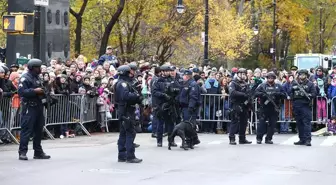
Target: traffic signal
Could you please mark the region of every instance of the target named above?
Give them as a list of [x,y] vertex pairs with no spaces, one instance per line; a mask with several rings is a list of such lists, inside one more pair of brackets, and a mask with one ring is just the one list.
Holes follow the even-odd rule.
[[4,16],[3,17],[3,31],[6,32],[22,32],[26,30],[26,26],[27,16],[25,15],[6,15]]

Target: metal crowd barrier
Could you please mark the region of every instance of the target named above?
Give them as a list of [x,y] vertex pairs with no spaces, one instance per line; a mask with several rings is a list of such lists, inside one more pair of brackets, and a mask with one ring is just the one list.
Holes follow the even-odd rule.
[[11,122],[13,114],[12,103],[12,98],[3,97],[0,101],[0,138],[6,135],[6,134],[10,134],[9,135],[13,141],[17,144],[19,143],[12,133],[11,132],[12,122]]
[[[53,95],[58,99],[58,103],[50,107],[45,112],[46,117],[44,130],[51,139],[55,139],[46,127],[54,125],[71,124],[79,124],[81,128],[85,133],[86,135],[90,136],[90,134],[83,124],[97,121],[97,115],[98,111],[97,106],[97,97],[91,97],[87,95],[80,95],[76,94],[67,96],[63,95]],[[229,97],[221,94],[202,94],[202,103],[199,117],[196,121],[205,122],[212,122],[216,128],[222,128],[222,123],[231,123],[230,114],[230,102]],[[14,107],[12,105],[12,98],[3,97],[0,102],[0,137],[3,132],[8,133],[15,143],[19,143],[14,136],[10,131],[20,129],[20,108]],[[320,115],[328,117],[329,113],[328,99],[324,97],[317,97],[313,102],[312,110],[313,112],[312,116],[318,118],[318,111],[322,111]],[[280,113],[278,122],[296,122],[293,120],[294,116],[292,110],[292,102],[286,99],[283,104],[284,109]],[[249,121],[249,129],[252,134],[252,126],[254,125],[256,130],[258,119],[257,111],[258,109],[258,99],[254,99],[254,109],[251,111]],[[108,128],[108,121],[118,120],[116,106],[113,112],[111,112],[112,117],[106,117],[105,122],[107,130]],[[331,114],[335,116],[336,96],[331,101],[330,106]],[[150,105],[150,96],[149,94],[145,104]],[[113,103],[113,94],[109,94],[112,105]],[[320,123],[316,118],[316,120],[312,119],[312,123]],[[318,104],[320,109],[316,108]],[[325,107],[325,109],[320,106]]]
[[[90,135],[90,134],[87,130],[83,125],[83,123],[81,120],[81,111],[84,107],[82,105],[83,100],[85,97],[85,95],[76,94],[72,94],[68,96],[62,95],[53,95],[53,97],[57,99],[58,103],[54,105],[47,108],[46,113],[47,111],[46,122],[46,127],[54,125],[73,124],[79,124],[81,128],[85,133],[85,134]],[[51,134],[51,139],[54,139],[52,135]]]
[[[197,121],[204,122],[216,122],[217,124],[217,129],[221,129],[223,127],[222,124],[223,122],[228,124],[231,122],[230,113],[230,108],[231,110],[230,104],[230,100],[228,95],[218,94],[202,94],[202,104],[200,108],[201,109],[199,119],[197,119]],[[253,110],[250,114],[250,116],[249,120],[248,120],[250,133],[252,133],[253,115],[254,115]]]

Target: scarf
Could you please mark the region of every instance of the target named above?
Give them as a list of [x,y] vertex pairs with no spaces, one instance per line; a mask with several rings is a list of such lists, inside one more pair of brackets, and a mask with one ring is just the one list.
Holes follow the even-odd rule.
[[206,89],[210,89],[211,88],[211,84],[209,83],[213,83],[213,86],[217,88],[218,88],[219,83],[218,82],[216,79],[210,78],[208,79],[207,79],[205,83],[205,87]]

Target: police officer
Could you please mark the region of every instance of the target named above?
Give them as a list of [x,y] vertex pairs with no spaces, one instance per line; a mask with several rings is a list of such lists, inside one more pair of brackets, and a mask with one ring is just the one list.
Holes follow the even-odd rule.
[[[135,75],[137,70],[138,69],[136,64],[132,62],[132,63],[129,64],[128,66],[129,66],[131,70],[130,72],[130,76],[132,81],[131,84],[134,88],[135,89],[137,89],[137,87],[141,82],[138,81],[136,77],[135,79]],[[140,147],[140,145],[135,143],[134,142],[134,147],[136,148]],[[135,135],[134,138],[135,140]],[[138,93],[140,93],[139,91]]]
[[21,131],[19,151],[19,160],[28,160],[26,154],[28,150],[28,144],[30,136],[34,135],[33,141],[34,159],[50,159],[50,156],[45,154],[43,150],[41,145],[42,133],[45,122],[45,118],[43,114],[41,114],[43,111],[43,104],[42,100],[45,100],[45,93],[42,88],[41,83],[39,79],[39,74],[41,73],[41,69],[42,61],[38,59],[31,59],[27,64],[28,69],[29,69],[28,73],[23,74],[20,80],[18,88],[18,93],[21,100],[22,105],[21,114]]
[[153,88],[153,84],[156,84],[158,81],[159,77],[161,77],[161,71],[160,67],[155,67],[154,72],[155,73],[150,83],[151,94],[152,96],[151,99],[152,103],[151,101],[153,112],[152,129],[152,138],[156,138],[157,136],[157,130],[158,120],[157,113],[158,109],[157,109],[160,105],[160,98],[152,95],[155,94],[154,93]]
[[[185,70],[184,73],[183,77],[184,83],[180,93],[179,100],[180,104],[182,108],[183,121],[188,121],[192,123],[196,133],[196,121],[197,115],[199,111],[199,107],[201,104],[201,92],[200,87],[196,82],[192,76],[192,71],[188,70]],[[200,142],[197,137],[197,139],[195,139],[196,143],[193,144],[199,144]]]
[[291,95],[293,102],[293,111],[295,116],[298,129],[299,141],[294,143],[294,145],[302,145],[311,146],[311,123],[312,119],[311,100],[316,97],[317,92],[315,87],[313,83],[308,80],[309,74],[307,70],[303,69],[298,71],[298,81],[294,80],[292,86],[291,91]]
[[249,144],[253,143],[247,140],[246,139],[246,130],[248,122],[248,111],[251,105],[251,101],[249,97],[250,95],[250,90],[248,84],[246,83],[247,77],[247,70],[243,68],[240,68],[237,73],[237,77],[229,84],[229,91],[231,106],[232,121],[230,125],[229,134],[230,145],[236,145],[235,139],[235,135],[238,131],[239,135],[239,144]]
[[141,96],[131,87],[132,79],[131,68],[126,65],[121,65],[117,70],[119,74],[119,78],[115,86],[115,99],[117,106],[118,113],[120,124],[120,132],[118,142],[118,162],[137,163],[142,162],[142,159],[135,158],[135,153],[134,140],[136,135],[135,126],[135,119],[134,115],[135,109],[135,104],[141,102]]
[[196,124],[196,120],[199,107],[201,104],[201,99],[200,88],[199,86],[192,77],[192,73],[189,69],[184,72],[183,78],[184,82],[183,87],[180,94],[179,99],[182,109],[183,121],[189,121],[195,124]]
[[[286,95],[281,85],[275,83],[276,76],[274,72],[269,72],[266,76],[267,82],[259,85],[256,90],[255,95],[256,97],[260,98],[259,121],[257,127],[257,135],[256,137],[257,141],[257,145],[262,143],[263,136],[267,133],[265,140],[265,144],[273,144],[272,138],[274,134],[274,131],[277,120],[279,113],[280,100],[286,98]],[[268,121],[268,124],[265,122]]]
[[[171,72],[170,71],[171,84],[171,88],[179,89],[181,92],[182,87],[184,83],[184,81],[182,77],[177,73],[176,68],[175,66],[170,66]],[[179,124],[181,121],[182,120],[181,115],[181,107],[179,101],[179,96],[176,96],[175,107],[176,113],[175,124]]]
[[[154,109],[154,113],[157,117],[157,146],[162,148],[163,127],[165,123],[165,129],[169,136],[172,132],[174,127],[174,120],[173,116],[170,111],[174,109],[174,108],[172,104],[171,105],[172,99],[173,98],[175,98],[167,94],[168,92],[169,87],[171,83],[170,73],[171,69],[169,65],[162,65],[161,68],[162,76],[156,81],[158,82],[153,83],[152,92],[153,90],[152,96],[155,105]],[[174,147],[178,146],[174,142],[170,145]]]

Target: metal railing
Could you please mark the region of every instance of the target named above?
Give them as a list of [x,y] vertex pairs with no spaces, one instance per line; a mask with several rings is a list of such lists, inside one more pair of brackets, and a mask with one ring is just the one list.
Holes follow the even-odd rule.
[[[85,128],[84,124],[97,121],[98,114],[97,103],[97,97],[91,97],[87,95],[82,95],[77,94],[68,96],[62,95],[54,95],[55,98],[58,99],[58,103],[45,110],[45,123],[44,130],[51,139],[55,139],[48,129],[48,127],[55,125],[72,124],[79,124],[81,128],[85,133],[86,135],[90,136],[89,131]],[[205,122],[212,122],[217,123],[217,128],[222,128],[222,123],[231,123],[230,114],[230,100],[228,96],[220,94],[202,94],[202,103],[199,117],[196,121]],[[12,105],[13,101],[13,98],[9,98],[3,97],[0,102],[0,136],[5,133],[11,137],[15,143],[19,143],[11,131],[20,129],[20,107],[16,107]],[[313,102],[312,110],[313,114],[312,123],[322,123],[318,120],[321,116],[328,118],[329,114],[328,113],[330,109],[332,113],[335,111],[336,97],[334,97],[329,105],[328,99],[324,97],[317,97]],[[295,122],[292,110],[292,102],[289,100],[284,100],[282,105],[283,109],[279,114],[279,118],[278,122]],[[258,99],[254,99],[254,109],[251,110],[249,122],[249,127],[250,133],[253,133],[253,124],[255,129],[257,129],[258,117],[257,113],[258,107]],[[111,113],[112,117],[105,117],[105,124],[108,132],[108,121],[118,120],[116,108]],[[110,94],[110,100],[113,105],[113,94]],[[150,95],[148,95],[149,101],[145,102],[150,102]],[[327,126],[327,122],[324,122]]]

